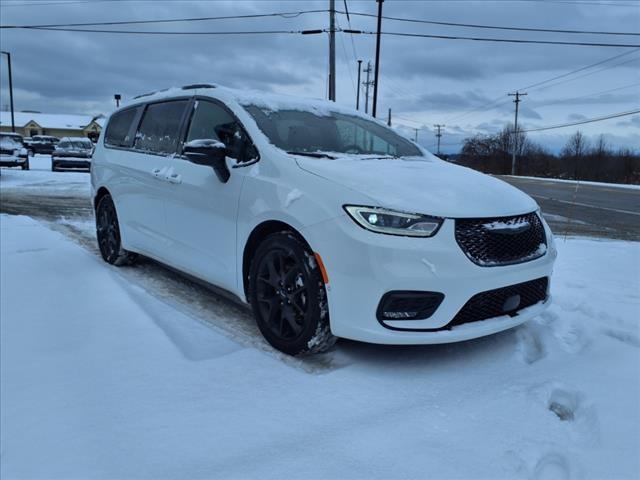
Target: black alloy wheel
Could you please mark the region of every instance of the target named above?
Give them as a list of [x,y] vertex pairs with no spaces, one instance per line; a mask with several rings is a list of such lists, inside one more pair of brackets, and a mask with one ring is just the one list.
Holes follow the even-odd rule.
[[253,260],[250,277],[251,285],[250,299],[257,323],[262,333],[272,346],[286,353],[293,355],[301,353],[325,351],[335,343],[335,337],[330,333],[326,294],[321,274],[313,254],[305,244],[291,233],[283,232],[270,235],[260,246]]
[[135,254],[122,249],[121,242],[120,232],[116,210],[111,196],[107,194],[100,198],[98,204],[96,211],[96,231],[99,248],[102,257],[107,263],[118,266],[131,263],[135,260]]

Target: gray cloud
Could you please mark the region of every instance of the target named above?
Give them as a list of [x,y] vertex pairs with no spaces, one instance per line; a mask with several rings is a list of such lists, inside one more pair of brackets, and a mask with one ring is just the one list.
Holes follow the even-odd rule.
[[[109,112],[113,107],[113,93],[121,93],[125,98],[172,85],[206,82],[317,97],[325,97],[327,68],[327,35],[201,36],[135,36],[61,32],[0,30],[2,48],[13,52],[16,108],[53,112],[88,113]],[[410,127],[447,123],[445,139],[452,142],[477,132],[495,132],[513,119],[513,104],[505,93],[623,52],[619,49],[504,44],[382,37],[379,111],[391,108]],[[638,9],[613,9],[591,5],[532,2],[449,2],[387,1],[384,5],[386,15],[472,23],[634,31],[640,21]],[[181,1],[145,2],[99,2],[90,4],[8,7],[6,2],[0,3],[0,17],[3,24],[54,23],[224,15],[328,8],[325,1],[285,1],[203,2]],[[635,95],[621,92],[590,98],[587,94],[639,81],[637,71],[632,63],[545,90],[532,90],[521,105],[522,121],[549,124],[565,122],[567,118],[586,118],[621,110]],[[145,26],[131,28],[203,31],[327,28],[327,13],[294,17]],[[374,59],[374,36],[337,34],[338,103],[354,106],[355,59],[353,49],[362,60]],[[508,38],[575,38],[568,36],[463,29],[384,21],[383,30],[472,35]],[[614,138],[627,145],[639,147],[635,120],[595,124],[591,129],[618,135]],[[375,13],[376,3],[349,0],[350,11]],[[352,28],[375,29],[375,20],[353,15]],[[6,71],[3,64],[0,71],[1,107],[6,103]],[[340,26],[347,27],[345,16],[339,16]],[[424,136],[432,138],[433,131],[424,128]],[[477,108],[498,99],[490,108]],[[558,132],[560,139],[572,132]]]

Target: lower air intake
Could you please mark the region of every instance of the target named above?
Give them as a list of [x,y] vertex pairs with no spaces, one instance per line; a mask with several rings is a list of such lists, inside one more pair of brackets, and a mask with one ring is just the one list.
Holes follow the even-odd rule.
[[548,295],[548,277],[538,279],[497,289],[487,291],[474,295],[461,309],[447,326],[447,328],[471,322],[484,320],[504,315],[512,315],[525,308],[545,300]]

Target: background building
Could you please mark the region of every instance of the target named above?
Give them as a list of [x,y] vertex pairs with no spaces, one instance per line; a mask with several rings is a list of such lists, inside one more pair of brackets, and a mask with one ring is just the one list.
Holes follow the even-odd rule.
[[[51,135],[59,138],[69,136],[93,137],[97,138],[101,130],[104,119],[104,115],[93,116],[89,115],[57,114],[30,112],[15,112],[15,131],[25,137],[29,137],[35,135]],[[11,132],[11,113],[3,110],[0,114],[0,132]]]

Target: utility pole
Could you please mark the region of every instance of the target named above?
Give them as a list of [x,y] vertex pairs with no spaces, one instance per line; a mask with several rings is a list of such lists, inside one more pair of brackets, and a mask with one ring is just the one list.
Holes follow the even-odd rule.
[[358,64],[357,86],[356,101],[356,110],[359,110],[360,93],[361,85],[361,68],[362,60],[357,60]]
[[508,93],[508,96],[515,96],[514,102],[515,104],[515,110],[514,133],[512,157],[511,175],[516,175],[516,159],[518,144],[518,113],[520,100],[520,96],[525,96],[528,94],[517,91],[514,93]]
[[9,52],[5,51],[1,51],[0,53],[5,54],[7,57],[8,70],[9,92],[10,101],[11,119],[11,124],[12,132],[15,133],[14,105],[13,96],[12,73],[11,56]]
[[441,130],[446,126],[442,124],[435,124],[434,126],[437,130],[436,136],[437,138],[437,155],[440,155],[440,142],[442,135],[443,135]]
[[388,115],[387,124],[390,128],[391,126],[391,108],[388,109]]
[[336,76],[335,61],[335,0],[330,0],[329,14],[330,14],[329,43],[329,100],[336,102],[336,81],[335,74]]
[[370,80],[370,74],[372,70],[370,61],[368,61],[367,66],[368,67],[364,70],[366,74],[366,81],[364,82],[365,88],[365,113],[368,113],[369,95],[369,87],[374,84],[374,82]]
[[382,5],[384,0],[376,0],[378,4],[377,26],[376,41],[375,73],[374,84],[373,103],[372,114],[375,119],[377,110],[377,100],[378,92],[379,74],[380,52],[381,31],[382,13]]
[[415,134],[414,142],[416,142],[417,144],[418,138],[418,133],[419,129],[418,128],[414,128]]

